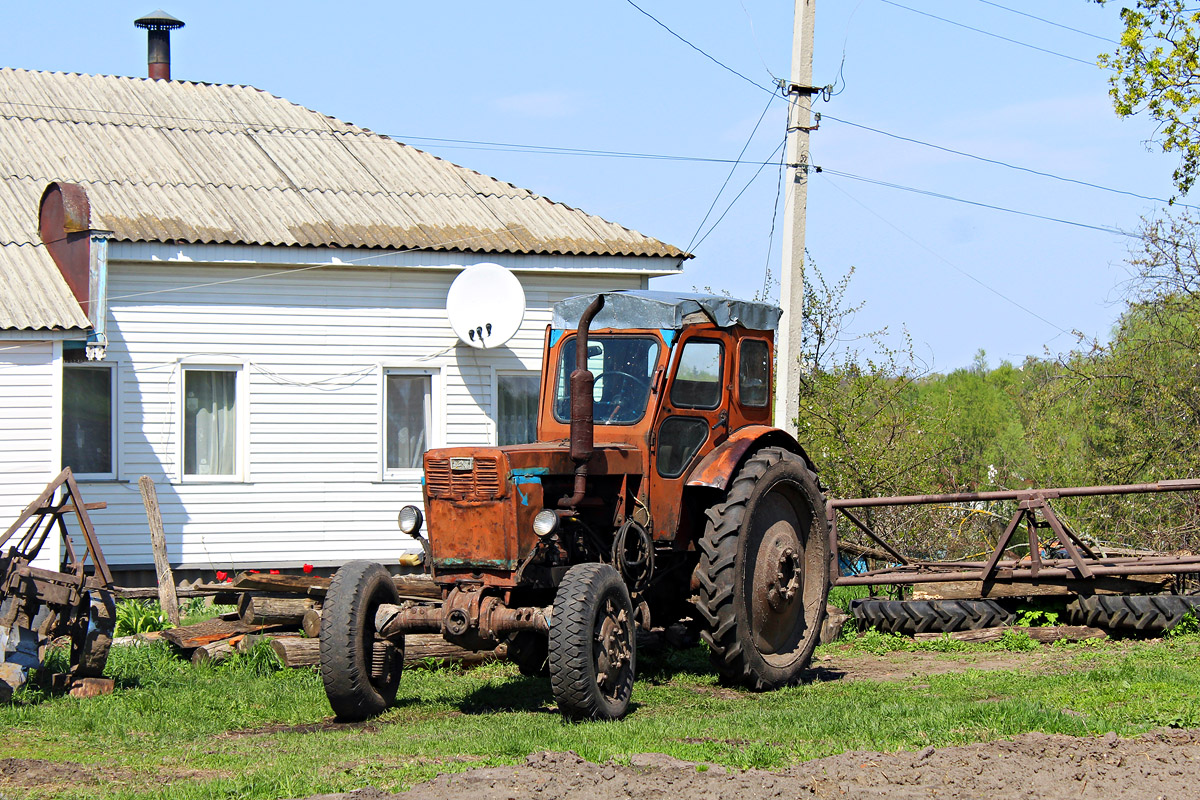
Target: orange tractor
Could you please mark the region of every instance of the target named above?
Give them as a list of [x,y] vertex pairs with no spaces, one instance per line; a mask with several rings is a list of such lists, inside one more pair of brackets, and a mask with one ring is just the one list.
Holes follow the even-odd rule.
[[714,667],[725,681],[767,690],[797,682],[817,643],[830,582],[831,545],[824,501],[811,460],[791,435],[771,426],[773,335],[780,313],[774,306],[719,297],[632,290],[571,298],[559,303],[545,337],[536,442],[519,446],[432,449],[424,455],[424,509],[407,505],[400,513],[400,530],[422,541],[427,567],[444,595],[440,605],[401,603],[387,569],[370,561],[349,562],[335,575],[324,606],[320,636],[321,672],[328,697],[339,719],[361,719],[380,713],[393,702],[400,681],[405,634],[436,632],[467,649],[491,648],[504,641],[523,674],[548,674],[558,708],[571,719],[615,719],[628,709],[636,668],[636,630],[688,620],[709,646]]

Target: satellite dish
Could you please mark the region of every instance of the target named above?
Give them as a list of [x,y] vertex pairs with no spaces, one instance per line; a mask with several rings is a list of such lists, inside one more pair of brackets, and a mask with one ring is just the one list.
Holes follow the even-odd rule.
[[461,341],[475,348],[486,349],[503,345],[517,333],[523,320],[525,311],[525,295],[520,282],[512,272],[497,264],[484,262],[467,268],[456,277],[449,290],[446,303],[446,309],[452,329]]

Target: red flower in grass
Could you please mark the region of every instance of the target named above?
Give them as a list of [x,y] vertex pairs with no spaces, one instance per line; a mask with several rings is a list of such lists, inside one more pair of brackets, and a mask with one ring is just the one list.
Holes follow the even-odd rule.
[[268,573],[272,575],[276,575],[280,574],[280,570],[276,569],[270,569]]
[[215,575],[217,582],[221,583],[225,582],[228,578],[228,574],[223,571],[216,571]]
[[255,569],[250,569],[246,571],[251,574],[259,574],[260,572],[259,570]]
[[313,565],[305,563],[302,567],[303,572],[307,574],[312,573],[314,568]]

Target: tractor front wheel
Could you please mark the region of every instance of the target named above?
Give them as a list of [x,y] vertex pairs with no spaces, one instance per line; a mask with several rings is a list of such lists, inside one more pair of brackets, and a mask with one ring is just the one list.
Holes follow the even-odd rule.
[[548,662],[553,694],[562,713],[572,719],[614,720],[624,716],[629,704],[635,673],[635,633],[634,612],[628,589],[616,570],[607,564],[586,563],[572,566],[562,579],[555,598],[550,626]]
[[749,459],[736,474],[724,501],[709,508],[696,577],[700,586],[697,609],[703,622],[702,637],[709,647],[712,663],[723,680],[761,691],[798,683],[818,641],[828,593],[829,547],[825,504],[814,475],[799,456],[779,448],[765,448]]
[[358,721],[380,714],[393,703],[399,686],[403,664],[403,638],[388,640],[378,636],[375,627],[376,610],[383,604],[399,604],[399,597],[390,574],[382,565],[367,561],[350,561],[337,571],[330,585],[322,612],[320,631],[320,671],[328,699],[338,719],[345,721]]

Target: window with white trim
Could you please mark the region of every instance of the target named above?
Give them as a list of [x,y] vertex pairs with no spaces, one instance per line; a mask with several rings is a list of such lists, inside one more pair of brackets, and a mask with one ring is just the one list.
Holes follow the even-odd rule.
[[184,365],[183,372],[182,430],[183,434],[182,453],[183,474],[184,478],[236,478],[240,473],[240,424],[241,404],[238,397],[240,369],[235,367],[199,367]]
[[406,477],[421,469],[423,453],[431,447],[433,424],[433,379],[430,373],[387,369],[384,376],[384,457],[385,477]]
[[99,479],[116,478],[116,392],[115,369],[109,364],[64,364],[62,379],[62,421],[61,457],[62,467],[70,467],[77,477]]
[[536,428],[538,407],[540,374],[536,372],[520,372],[518,373],[498,373],[497,378],[497,444],[501,446],[530,443],[536,441]]

